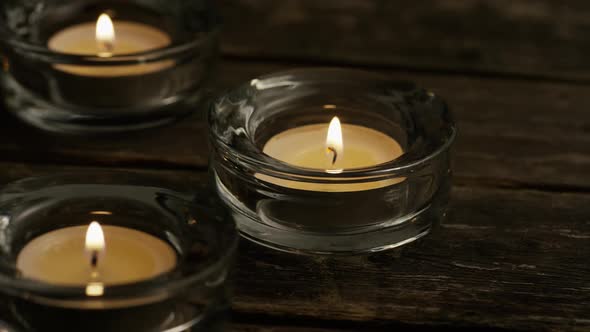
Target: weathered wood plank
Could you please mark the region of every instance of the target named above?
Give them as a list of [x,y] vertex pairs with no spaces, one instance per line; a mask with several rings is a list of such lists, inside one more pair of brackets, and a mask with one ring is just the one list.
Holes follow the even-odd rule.
[[159,167],[202,168],[206,166],[208,156],[206,127],[198,115],[180,122],[171,127],[159,128],[149,132],[142,132],[110,137],[90,137],[62,136],[45,133],[25,125],[4,112],[0,116],[0,136],[2,140],[0,144],[0,160],[11,161],[43,162],[66,164],[83,164],[112,166]]
[[[390,324],[377,324],[377,326],[367,326],[367,324],[351,324],[351,322],[341,322],[342,327],[314,327],[309,324],[295,324],[291,325],[285,324],[272,324],[268,322],[256,324],[251,324],[235,323],[230,325],[229,331],[236,332],[388,332],[393,331],[416,332],[442,332],[446,331],[461,332],[469,332],[473,329],[465,329],[454,327],[446,329],[439,326],[418,325]],[[505,332],[508,330],[492,328],[488,329],[484,328],[478,328],[476,332]],[[330,322],[325,322],[326,325],[330,325]],[[306,322],[303,318],[301,321]]]
[[[590,96],[587,86],[580,85],[522,80],[491,79],[454,75],[439,75],[381,70],[395,78],[412,80],[446,98],[454,110],[459,129],[454,159],[457,181],[479,181],[494,185],[509,185],[554,188],[568,190],[584,190],[590,187],[590,147]],[[105,137],[97,138],[63,137],[48,135],[24,126],[4,113],[0,113],[0,160],[128,167],[148,167],[184,169],[205,169],[208,157],[205,126],[200,113],[171,127],[143,133],[109,138]],[[221,64],[221,70],[214,89],[227,88],[262,74],[289,67],[289,64],[226,61]]]
[[[252,320],[248,318],[244,319],[243,315],[233,315],[229,331],[250,332],[354,332],[388,332],[392,331],[425,332],[439,332],[443,331],[464,332],[473,332],[474,328],[456,326],[448,327],[439,325],[413,324],[413,325],[390,321],[334,321],[318,320],[307,317],[300,317],[292,319],[285,319],[269,316],[260,316],[256,319]],[[516,331],[500,328],[491,328],[479,327],[474,331],[481,332],[499,332]]]
[[140,174],[157,177],[167,180],[176,185],[177,189],[189,191],[201,188],[207,184],[208,178],[207,172],[201,171],[173,170],[155,170],[135,168],[95,167],[85,167],[65,165],[49,164],[32,164],[22,163],[0,162],[0,189],[6,184],[24,178],[34,176],[44,176],[56,174],[76,172],[86,175],[91,179],[93,173],[108,171],[120,171],[135,174]]
[[532,331],[589,331],[590,267],[586,259],[590,249],[590,195],[475,188],[455,188],[453,208],[448,222],[437,232],[423,240],[400,251],[346,259],[288,256],[248,244],[243,245],[238,267],[235,307],[238,311],[265,313],[281,316],[367,321],[394,321],[407,323],[516,329]]
[[[454,199],[448,221],[434,233],[422,240],[401,250],[373,255],[344,258],[304,257],[276,252],[242,241],[237,264],[234,308],[238,315],[263,317],[270,324],[277,321],[325,321],[353,322],[353,327],[368,321],[372,327],[406,324],[410,326],[450,326],[468,328],[500,328],[530,331],[588,331],[590,327],[588,316],[590,304],[590,265],[587,259],[590,247],[590,195],[459,186],[453,189]],[[0,184],[21,177],[67,170],[77,170],[79,167],[40,166],[12,163],[0,163]],[[188,182],[197,186],[205,181],[204,173],[185,171],[148,171],[171,180]],[[284,323],[284,327],[275,331],[298,331]],[[274,331],[272,327],[260,331]]]
[[305,328],[297,327],[275,326],[262,325],[244,324],[233,324],[231,327],[231,331],[240,332],[300,332],[304,331],[309,332],[343,332],[347,330],[341,330],[321,328],[317,328],[303,327]]
[[530,75],[562,77],[587,80],[590,76],[590,67],[586,58],[590,51],[590,42],[587,37],[590,30],[590,4],[586,1],[480,0],[448,1],[442,0],[412,1],[390,0],[358,0],[340,1],[288,0],[284,1],[262,0],[223,0],[220,7],[224,17],[223,50],[225,54],[243,56],[316,60],[344,63],[368,64],[464,71],[479,71],[501,73],[520,73]]

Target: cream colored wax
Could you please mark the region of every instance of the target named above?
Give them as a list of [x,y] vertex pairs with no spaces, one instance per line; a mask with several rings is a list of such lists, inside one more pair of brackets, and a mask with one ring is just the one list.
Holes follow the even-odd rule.
[[[391,137],[381,132],[367,127],[345,123],[341,125],[342,144],[339,156],[332,165],[332,156],[326,151],[328,124],[317,124],[307,125],[287,130],[272,137],[265,145],[263,149],[264,153],[274,158],[295,166],[326,171],[328,173],[337,173],[343,170],[370,167],[394,160],[403,154],[403,150],[398,142]],[[379,188],[401,182],[404,178],[399,178],[363,183],[345,184],[323,183],[311,183],[281,179],[261,174],[256,174],[259,179],[278,185],[295,189],[314,191],[335,192],[361,191]]]
[[[104,13],[96,22],[90,22],[69,26],[55,33],[48,41],[48,48],[57,52],[76,55],[98,56],[106,58],[113,56],[134,54],[166,47],[171,44],[171,38],[167,33],[155,27],[137,22],[125,21],[112,22]],[[75,75],[97,77],[109,77],[139,75],[160,71],[173,65],[173,60],[169,60],[150,63],[118,66],[103,66],[55,65],[56,69]]]
[[153,236],[143,232],[128,228],[107,225],[102,227],[104,234],[104,250],[101,250],[98,261],[95,267],[91,266],[88,250],[85,244],[85,237],[88,226],[78,226],[63,228],[46,233],[32,240],[22,249],[17,258],[17,267],[24,277],[58,285],[82,286],[97,282],[105,286],[135,282],[152,278],[171,270],[177,265],[177,256],[172,247],[163,241]]

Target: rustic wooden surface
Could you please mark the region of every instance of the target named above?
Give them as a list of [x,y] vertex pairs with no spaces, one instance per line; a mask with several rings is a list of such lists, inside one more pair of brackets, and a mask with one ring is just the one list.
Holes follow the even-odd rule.
[[[455,183],[449,220],[431,235],[398,251],[346,258],[304,257],[280,253],[242,242],[237,267],[232,330],[243,332],[441,331],[590,331],[590,84],[590,67],[585,59],[590,50],[590,5],[584,2],[466,0],[460,1],[427,0],[416,4],[399,1],[223,0],[220,4],[226,18],[223,46],[225,57],[213,88],[218,91],[268,72],[300,66],[337,65],[362,68],[389,74],[392,78],[412,80],[444,97],[453,108],[459,129],[453,157]],[[208,154],[202,113],[168,128],[116,138],[83,138],[48,135],[27,127],[5,113],[0,113],[0,185],[23,177],[71,170],[115,168],[154,174],[195,187],[205,185]]]
[[305,60],[313,59],[328,62],[394,66],[451,71],[514,74],[588,81],[590,77],[590,65],[586,57],[590,52],[590,2],[583,0],[553,1],[549,0],[425,0],[421,1],[383,0],[221,0],[221,7],[225,17],[225,34],[223,49],[226,54],[239,56]]
[[[495,185],[536,187],[543,186],[576,190],[590,187],[590,177],[586,176],[590,167],[590,123],[587,119],[590,107],[590,88],[584,85],[568,83],[436,74],[373,69],[399,79],[412,80],[444,97],[453,109],[459,128],[455,152],[457,181],[491,182]],[[127,137],[104,138],[89,138],[59,137],[31,130],[5,113],[0,116],[3,123],[0,142],[0,160],[9,161],[49,162],[63,164],[82,164],[127,167],[155,167],[181,169],[206,169],[208,155],[205,124],[200,115],[171,127]],[[217,90],[227,88],[259,75],[300,65],[296,63],[273,63],[249,61],[223,61],[220,66],[219,79],[215,86]]]
[[[590,327],[588,312],[590,305],[590,267],[587,261],[590,245],[590,195],[583,193],[561,193],[533,190],[494,188],[490,186],[456,185],[453,191],[454,198],[449,221],[433,234],[425,239],[396,251],[371,255],[345,258],[305,257],[275,252],[246,242],[242,243],[237,267],[234,306],[237,318],[248,321],[253,319],[260,325],[286,321],[296,326],[311,320],[329,331],[332,325],[377,330],[419,324],[424,332],[440,326],[517,329],[531,331],[558,330],[587,331]],[[64,171],[93,170],[86,167],[1,163],[0,184],[28,176]],[[174,181],[180,181],[196,187],[206,181],[205,173],[179,170],[157,170],[131,169],[136,172],[155,174]]]

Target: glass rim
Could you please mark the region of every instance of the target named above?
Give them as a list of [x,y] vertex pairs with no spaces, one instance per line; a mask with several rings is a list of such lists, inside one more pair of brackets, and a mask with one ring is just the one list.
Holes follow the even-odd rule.
[[131,65],[139,63],[146,63],[170,59],[184,53],[212,42],[220,30],[220,24],[216,23],[211,29],[198,33],[197,38],[179,43],[173,43],[168,46],[147,51],[127,54],[114,55],[109,57],[102,57],[95,55],[72,54],[55,51],[45,46],[29,42],[20,38],[9,32],[0,18],[0,46],[14,51],[41,62],[91,66],[108,66]]
[[[101,296],[93,297],[86,294],[86,285],[65,285],[53,284],[33,279],[20,278],[9,273],[14,271],[12,266],[0,266],[0,292],[29,300],[29,301],[65,307],[81,307],[91,309],[105,309],[143,305],[158,302],[173,297],[189,287],[201,283],[205,284],[208,278],[213,276],[231,263],[237,248],[239,239],[238,233],[234,225],[232,234],[228,234],[228,244],[223,251],[219,251],[214,260],[207,262],[202,268],[187,275],[180,276],[173,273],[188,264],[179,259],[177,266],[171,271],[149,279],[109,286],[105,285],[106,292]],[[12,182],[0,189],[0,204],[7,202],[1,195],[13,186],[20,185],[29,181],[37,181],[45,179],[61,179],[82,174],[89,174],[82,172],[68,172],[59,174],[31,177]],[[119,177],[124,181],[130,177],[137,179],[155,179],[150,176],[121,171],[100,171],[95,174]],[[185,195],[172,189],[162,188],[172,193],[177,194],[184,199]],[[28,194],[24,193],[19,196],[25,196]],[[13,193],[12,198],[18,195]]]
[[[444,141],[429,153],[408,161],[400,157],[384,163],[368,167],[345,169],[337,173],[333,173],[322,169],[308,168],[293,165],[267,155],[252,141],[252,136],[250,132],[245,133],[251,150],[237,148],[224,142],[222,136],[214,128],[219,125],[215,112],[220,107],[240,104],[236,99],[245,100],[252,89],[263,90],[278,87],[295,87],[301,83],[311,82],[329,84],[343,83],[342,78],[347,78],[346,84],[356,85],[360,86],[367,82],[402,83],[416,88],[412,82],[393,79],[389,76],[364,70],[333,67],[306,67],[276,72],[253,79],[227,92],[211,104],[208,114],[211,141],[214,148],[224,151],[224,156],[233,161],[259,173],[283,179],[308,182],[343,183],[350,183],[378,181],[407,174],[429,162],[449,150],[457,135],[457,129],[452,118],[448,125],[449,132]],[[446,104],[441,98],[433,94],[432,98],[440,100],[443,104],[443,111],[448,111]],[[304,79],[304,75],[314,75],[313,79]],[[243,128],[249,132],[246,118]]]

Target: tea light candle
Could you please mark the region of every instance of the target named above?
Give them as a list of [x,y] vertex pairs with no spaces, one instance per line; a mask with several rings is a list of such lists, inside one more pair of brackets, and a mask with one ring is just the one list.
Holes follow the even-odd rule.
[[[107,58],[114,56],[145,52],[171,45],[171,39],[169,35],[158,28],[137,22],[124,21],[113,23],[110,17],[106,14],[101,14],[96,22],[88,22],[67,27],[54,34],[48,41],[48,48],[54,51],[67,54],[96,56]],[[133,65],[92,67],[75,65],[55,65],[55,68],[68,73],[82,76],[101,77],[109,77],[139,75],[160,71],[173,65],[173,60]]]
[[[349,124],[341,124],[338,118],[334,117],[329,125],[317,124],[307,125],[287,130],[272,137],[265,145],[263,149],[264,153],[274,158],[295,166],[306,168],[324,170],[328,173],[336,174],[348,169],[363,168],[373,166],[394,160],[403,154],[401,146],[395,139],[379,131],[364,126]],[[392,179],[365,183],[348,184],[340,183],[311,183],[281,179],[257,173],[258,178],[274,184],[289,188],[314,191],[331,192],[361,191],[379,188],[401,182],[403,178]]]
[[46,233],[30,241],[20,252],[17,258],[17,267],[24,277],[58,285],[65,285],[74,286],[87,285],[86,292],[89,296],[102,295],[102,286],[114,285],[135,282],[152,278],[172,270],[177,265],[177,256],[172,247],[163,241],[149,234],[129,228],[109,225],[101,227],[98,223],[92,222],[90,226],[76,226],[63,228]]

